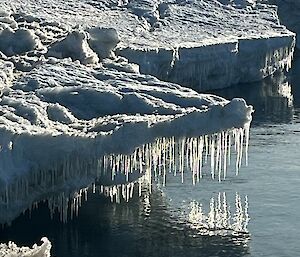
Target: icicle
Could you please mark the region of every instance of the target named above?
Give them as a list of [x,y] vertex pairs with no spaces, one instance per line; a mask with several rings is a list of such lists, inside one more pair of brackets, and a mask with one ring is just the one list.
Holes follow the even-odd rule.
[[246,124],[245,127],[245,165],[248,166],[248,158],[249,142],[250,126],[250,124]]
[[235,131],[235,151],[237,152],[236,163],[235,165],[236,169],[236,175],[238,175],[239,169],[239,167],[240,153],[241,155],[240,150],[240,131],[239,129]]
[[239,151],[240,153],[239,158],[239,162],[238,169],[240,169],[242,162],[243,151],[244,137],[244,131],[241,127],[240,132],[240,140],[239,145],[240,147]]
[[215,177],[215,145],[214,134],[211,138],[210,142],[211,141],[210,153],[211,155],[211,176],[213,180]]
[[205,140],[205,154],[206,152],[205,157],[205,162],[206,164],[208,160],[209,146],[209,140],[207,135],[204,136]]

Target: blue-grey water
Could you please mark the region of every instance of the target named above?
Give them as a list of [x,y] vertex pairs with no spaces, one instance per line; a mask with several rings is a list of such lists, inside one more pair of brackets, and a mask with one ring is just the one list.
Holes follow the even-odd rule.
[[[294,62],[293,68],[286,78],[282,73],[258,83],[239,85],[229,89],[215,92],[228,98],[242,97],[255,108],[250,136],[249,165],[243,167],[237,177],[234,171],[229,171],[226,181],[221,182],[204,179],[200,184],[193,186],[189,183],[182,184],[180,179],[169,176],[166,187],[157,187],[153,193],[142,198],[134,197],[129,203],[115,204],[103,197],[91,194],[79,211],[79,216],[66,224],[61,223],[58,219],[50,220],[48,210],[43,204],[29,216],[28,212],[14,221],[11,226],[0,230],[0,242],[12,240],[19,244],[31,245],[43,236],[47,236],[53,244],[52,255],[59,257],[94,257],[98,256],[119,257],[155,256],[159,257],[178,256],[238,256],[291,257],[298,256],[300,251],[300,111],[300,60]],[[243,211],[251,218],[247,227],[248,232],[233,234],[231,230],[213,231],[203,231],[192,225],[189,215],[192,201],[202,204],[205,214],[209,212],[209,205],[213,198],[216,204],[220,196],[222,203],[226,194],[226,206],[230,207],[233,224],[236,210],[235,197],[240,198]]]

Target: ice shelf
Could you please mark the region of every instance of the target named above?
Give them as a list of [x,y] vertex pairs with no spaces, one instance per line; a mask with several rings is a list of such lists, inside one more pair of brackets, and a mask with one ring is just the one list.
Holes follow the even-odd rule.
[[[197,93],[191,89],[184,88],[178,85],[160,81],[152,76],[117,70],[118,66],[111,68],[101,66],[91,67],[69,60],[62,60],[51,58],[17,79],[3,90],[0,105],[1,116],[0,121],[1,144],[0,159],[0,208],[6,211],[0,211],[0,223],[9,221],[33,203],[52,193],[63,191],[72,192],[93,183],[109,186],[106,182],[109,176],[113,184],[126,184],[138,178],[148,170],[152,170],[153,176],[163,176],[167,170],[180,174],[184,180],[184,170],[191,170],[194,183],[200,181],[202,174],[202,163],[209,157],[211,177],[221,180],[226,177],[228,160],[230,160],[230,146],[234,144],[237,154],[235,167],[237,172],[242,162],[242,152],[247,153],[247,149],[252,109],[242,98],[229,101],[213,95]],[[123,174],[123,178],[114,180],[114,175]]]
[[[5,28],[2,33],[7,39],[0,44],[0,51],[7,55],[20,50],[20,46],[13,44],[12,50],[4,47],[19,34],[26,34],[27,42],[21,49],[33,49],[41,46],[40,41],[46,47],[50,46],[48,55],[59,57],[71,57],[80,60],[84,63],[93,63],[108,57],[113,58],[116,54],[126,57],[129,61],[139,65],[141,73],[154,75],[162,80],[168,81],[191,87],[199,91],[209,90],[226,87],[241,82],[257,81],[272,74],[277,70],[289,69],[293,55],[295,43],[295,34],[287,30],[279,21],[276,6],[260,1],[193,0],[195,1],[155,0],[138,1],[88,0],[67,1],[61,0],[50,0],[39,2],[32,0],[22,0],[10,1],[0,0],[3,9],[1,26]],[[79,28],[88,33],[74,32],[74,28]],[[65,47],[70,41],[74,47]],[[83,40],[82,44],[78,44],[78,40]]]

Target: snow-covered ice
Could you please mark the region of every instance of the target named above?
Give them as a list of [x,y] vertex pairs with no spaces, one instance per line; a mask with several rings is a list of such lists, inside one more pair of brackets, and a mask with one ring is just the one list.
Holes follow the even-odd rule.
[[7,244],[0,243],[0,257],[46,257],[50,257],[51,244],[49,240],[45,237],[44,236],[41,240],[43,243],[39,246],[35,244],[32,248],[28,247],[18,247],[15,243],[11,242]]
[[[22,212],[42,200],[47,200],[52,215],[58,208],[62,220],[66,221],[70,206],[72,215],[76,213],[90,186],[115,200],[128,200],[137,185],[139,195],[142,190],[151,190],[151,181],[160,180],[166,185],[166,174],[171,172],[183,182],[190,176],[192,183],[201,182],[204,173],[220,181],[226,178],[227,167],[232,161],[236,174],[247,156],[252,107],[247,105],[243,99],[226,100],[220,97],[199,92],[228,86],[241,82],[257,81],[277,71],[290,68],[295,44],[295,35],[279,23],[276,7],[270,5],[271,1],[239,0],[67,0],[0,0],[0,220],[0,224],[9,223]],[[45,237],[41,246],[19,248],[14,243],[0,244],[0,255],[50,256],[51,243]],[[248,220],[239,218],[239,213],[247,217],[247,198],[244,208],[237,208],[236,229],[244,228]],[[198,205],[194,202],[190,218],[203,217]],[[219,208],[212,202],[211,213]],[[227,200],[219,195],[218,204]],[[232,150],[236,150],[235,161],[231,156]],[[240,207],[241,199],[237,198],[237,203]]]
[[[205,135],[214,135],[205,139],[208,148],[217,149],[215,154],[211,154],[212,165],[220,165],[221,156],[226,156],[225,150],[230,137],[234,141],[239,155],[243,147],[243,140],[248,138],[247,133],[251,119],[252,107],[246,105],[243,99],[235,99],[229,101],[217,96],[200,94],[190,89],[166,82],[162,82],[151,76],[117,70],[118,64],[111,68],[106,66],[91,67],[69,60],[60,60],[52,58],[17,79],[8,87],[4,88],[0,104],[1,144],[0,182],[2,190],[0,196],[2,208],[6,208],[5,212],[1,212],[0,221],[4,222],[14,217],[21,211],[50,193],[62,190],[72,191],[88,185],[103,173],[105,162],[110,162],[110,175],[113,168],[125,174],[136,169],[143,173],[145,167],[161,167],[166,161],[166,154],[172,152],[173,159],[186,153],[192,157],[190,163],[191,169],[195,175],[199,172],[199,164],[192,162],[201,158]],[[156,155],[158,159],[147,165],[150,153],[154,154],[154,151],[160,151]],[[180,155],[174,148],[179,139],[184,152]],[[130,162],[130,167],[117,168],[118,163],[123,163]],[[212,173],[219,174],[223,168],[212,168]],[[241,157],[237,157],[237,170],[241,162]],[[143,167],[139,169],[133,165],[139,166],[141,162]],[[196,138],[190,141],[184,138]],[[133,160],[137,156],[142,159]]]
[[[56,56],[64,57],[65,53],[60,52],[60,48],[65,48],[68,41],[74,42],[74,36],[85,38],[87,34],[74,32],[74,28],[85,31],[88,35],[90,47],[97,53],[100,59],[114,55],[112,49],[116,46],[116,53],[125,57],[131,62],[139,64],[141,73],[154,75],[158,78],[191,87],[199,91],[208,90],[224,87],[241,82],[256,81],[272,74],[277,70],[290,67],[295,43],[295,34],[287,30],[284,26],[280,25],[275,6],[270,5],[256,1],[196,0],[190,1],[166,0],[144,1],[80,0],[76,1],[50,0],[37,2],[33,0],[20,0],[12,1],[0,0],[4,10],[1,18],[3,27],[13,27],[17,30],[24,26],[39,37],[42,42],[55,43],[50,52]],[[85,62],[93,62],[97,59],[90,51],[84,40],[78,58]],[[70,57],[74,58],[74,49],[68,49]],[[48,25],[57,28],[56,32],[50,30]]]
[[270,1],[208,0],[177,1],[173,0],[140,1],[86,0],[71,1],[55,0],[38,1],[32,0],[0,1],[0,89],[1,95],[0,110],[1,156],[0,169],[0,208],[6,208],[5,212],[1,211],[0,222],[4,223],[11,220],[33,203],[42,199],[55,192],[73,192],[94,182],[106,187],[109,196],[116,196],[116,183],[129,184],[150,169],[157,176],[163,176],[170,169],[184,177],[183,170],[190,170],[195,183],[201,179],[201,167],[205,159],[210,159],[210,172],[212,177],[220,180],[226,177],[230,144],[238,150],[235,164],[237,172],[242,162],[242,153],[247,151],[249,125],[252,109],[241,99],[226,100],[220,97],[200,94],[170,82],[175,82],[201,91],[229,86],[234,83],[258,80],[273,73],[277,70],[290,68],[295,42],[295,34],[280,25],[275,6]]

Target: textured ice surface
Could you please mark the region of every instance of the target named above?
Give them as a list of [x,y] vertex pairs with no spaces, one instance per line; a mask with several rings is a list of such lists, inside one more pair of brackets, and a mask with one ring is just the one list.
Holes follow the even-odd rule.
[[[23,0],[9,1],[1,0],[2,8],[8,12],[2,14],[3,26],[28,27],[45,42],[63,40],[68,33],[73,33],[74,26],[90,33],[90,46],[97,53],[100,59],[109,56],[113,56],[112,50],[118,41],[117,53],[140,65],[140,71],[145,74],[152,74],[161,79],[192,87],[200,91],[224,87],[240,82],[246,82],[259,80],[273,73],[277,70],[290,67],[295,42],[294,35],[283,26],[279,24],[279,20],[274,6],[250,1],[237,1],[195,0],[191,1],[165,0],[128,1],[88,0],[67,1],[59,0],[50,0],[37,2],[33,0]],[[83,62],[90,62],[96,60],[88,54]],[[49,26],[58,28],[56,32],[49,30]],[[74,52],[68,55],[74,59]],[[68,36],[66,40],[75,41]],[[54,50],[61,48],[57,44]],[[98,28],[108,29],[98,31]],[[115,35],[112,29],[118,31]],[[86,55],[87,51],[81,51]],[[84,45],[83,49],[88,50]]]
[[35,243],[32,248],[26,247],[18,247],[15,243],[11,242],[7,244],[1,244],[0,242],[0,257],[24,257],[22,256],[31,257],[50,257],[51,244],[49,240],[45,237],[40,240],[43,242],[42,245],[38,246]]

